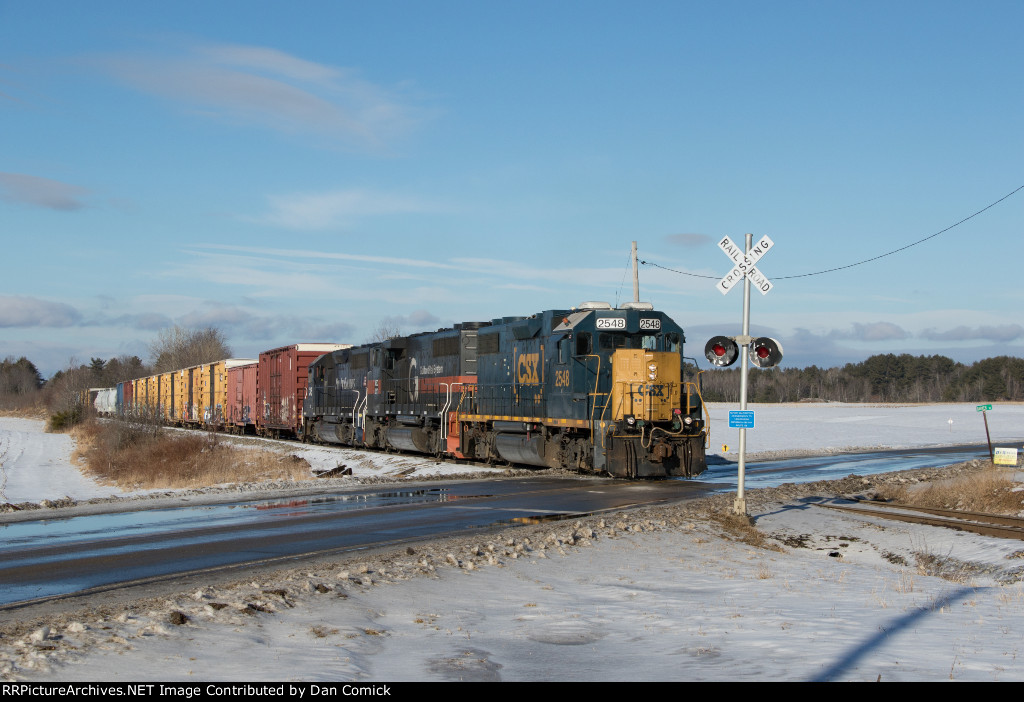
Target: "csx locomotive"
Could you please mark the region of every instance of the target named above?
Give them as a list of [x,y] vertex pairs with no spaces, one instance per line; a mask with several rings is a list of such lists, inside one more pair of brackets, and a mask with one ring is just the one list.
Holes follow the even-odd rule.
[[527,317],[506,317],[339,350],[325,354],[310,365],[307,396],[304,401],[302,434],[308,440],[337,444],[393,449],[490,462],[501,461],[634,478],[698,475],[705,470],[706,433],[702,402],[697,386],[682,379],[683,329],[648,303],[628,303],[617,309],[606,303],[586,303],[572,310],[550,310]]

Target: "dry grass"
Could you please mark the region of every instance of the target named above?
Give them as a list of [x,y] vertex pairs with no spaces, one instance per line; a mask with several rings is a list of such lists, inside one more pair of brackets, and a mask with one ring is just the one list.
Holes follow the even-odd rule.
[[992,467],[982,472],[954,479],[932,483],[925,487],[909,489],[905,486],[886,487],[878,492],[880,497],[901,503],[925,507],[953,509],[1011,515],[1016,515],[1024,509],[1024,492],[1012,492],[1017,485],[1013,481],[1014,469]]
[[225,443],[215,434],[169,431],[152,424],[141,422],[112,421],[108,422],[91,422],[76,428],[73,433],[79,444],[74,459],[84,463],[86,471],[102,481],[131,489],[176,488],[197,488],[226,483],[239,483],[272,480],[305,480],[311,478],[310,466],[304,459],[257,449],[242,449]]
[[711,521],[719,526],[729,538],[762,549],[784,553],[784,549],[773,542],[751,522],[749,517],[711,512],[708,516]]
[[44,406],[40,405],[34,405],[23,407],[5,407],[0,410],[0,416],[21,418],[28,419],[40,419],[45,420],[49,418],[50,414]]

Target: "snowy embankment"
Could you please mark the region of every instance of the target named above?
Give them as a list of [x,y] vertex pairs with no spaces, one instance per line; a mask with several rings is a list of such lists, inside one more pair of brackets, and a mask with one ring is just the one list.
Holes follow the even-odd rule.
[[[975,444],[987,441],[982,416],[973,405],[867,405],[834,403],[749,406],[755,411],[756,428],[747,431],[747,455],[831,453],[859,448],[893,448],[955,444]],[[68,435],[43,433],[43,421],[0,417],[0,502],[35,502],[69,498],[79,501],[112,496],[124,497],[141,493],[104,485],[82,475],[71,459],[74,444]],[[444,463],[425,457],[373,453],[337,448],[266,442],[256,439],[241,439],[305,458],[315,472],[346,466],[357,479],[417,479],[467,473],[492,474],[501,470]],[[728,428],[728,413],[736,405],[710,404],[711,444],[708,452],[734,460],[738,447],[738,430]],[[1005,404],[987,413],[992,440],[998,444],[1024,436],[1024,405]]]
[[[882,404],[800,403],[777,405],[750,404],[748,408],[755,411],[755,429],[747,430],[747,451],[751,453],[831,453],[856,449],[982,444],[986,442],[985,418],[994,443],[1024,438],[1024,404],[997,404],[983,416],[973,404]],[[712,453],[735,455],[738,449],[738,429],[728,428],[728,413],[739,405],[712,403],[710,407]],[[728,445],[728,451],[722,451],[722,445]]]
[[[747,531],[728,522],[731,494],[691,503],[525,527],[483,537],[469,535],[380,556],[355,556],[134,603],[117,612],[78,611],[18,625],[9,621],[0,632],[0,677],[29,680],[221,681],[576,680],[1024,680],[1024,550],[1019,543],[929,527],[885,522],[819,508],[812,503],[830,494],[868,494],[884,483],[912,483],[974,468],[938,469],[750,491],[747,504],[757,529]],[[758,428],[748,433],[751,451],[836,450],[854,446],[904,446],[985,442],[980,414],[951,414],[953,406],[757,406]],[[1024,406],[997,406],[988,419],[996,442],[1024,434]],[[718,444],[735,442],[721,436],[728,407],[712,407]],[[955,441],[944,440],[932,425],[951,416]]]

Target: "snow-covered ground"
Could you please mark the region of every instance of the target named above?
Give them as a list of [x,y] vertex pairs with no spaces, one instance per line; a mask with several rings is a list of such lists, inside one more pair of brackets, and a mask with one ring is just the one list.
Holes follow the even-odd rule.
[[[973,405],[955,404],[923,405],[870,405],[835,403],[749,405],[755,412],[756,428],[747,431],[747,453],[832,452],[854,448],[899,447],[985,443],[986,437],[982,415]],[[93,498],[137,494],[85,478],[71,462],[72,441],[67,435],[43,433],[43,421],[0,416],[0,502],[35,502],[69,497],[80,501]],[[315,473],[343,465],[350,468],[357,478],[417,478],[455,474],[496,472],[491,469],[443,463],[424,457],[370,453],[339,448],[295,444],[279,450],[307,459]],[[987,415],[993,442],[1021,449],[1021,445],[1007,442],[1024,437],[1024,404],[998,404]],[[738,448],[738,430],[728,428],[728,411],[738,408],[734,405],[712,404],[708,407],[711,430],[710,454],[735,459]],[[281,444],[246,438],[247,442],[277,447]]]
[[[815,493],[781,489],[748,493],[748,507],[766,544],[746,544],[714,517],[728,511],[728,495],[705,502],[525,527],[496,536],[467,537],[379,557],[325,563],[134,604],[117,613],[79,612],[18,629],[9,623],[0,644],[0,677],[31,680],[237,680],[385,681],[414,680],[1024,680],[1024,549],[1021,544],[957,532],[851,516],[814,506]],[[747,433],[750,451],[824,451],[856,446],[905,446],[985,442],[984,425],[974,407],[830,405],[756,406],[757,428]],[[45,450],[32,460],[51,462],[35,471],[27,458],[11,462],[7,486],[27,500],[64,496],[67,482],[50,482],[62,463]],[[996,444],[1024,435],[1024,406],[998,405],[987,416]],[[715,448],[736,443],[725,428],[728,406],[712,407]],[[9,455],[30,455],[10,429],[5,419],[0,427]],[[842,492],[869,492],[883,477],[844,480]],[[371,475],[393,470],[387,465],[359,467],[351,456],[353,468]]]

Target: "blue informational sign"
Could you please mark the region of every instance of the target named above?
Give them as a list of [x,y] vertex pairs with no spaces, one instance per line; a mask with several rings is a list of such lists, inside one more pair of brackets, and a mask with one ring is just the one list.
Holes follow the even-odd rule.
[[729,428],[742,428],[753,429],[755,425],[754,410],[731,410],[729,413]]

